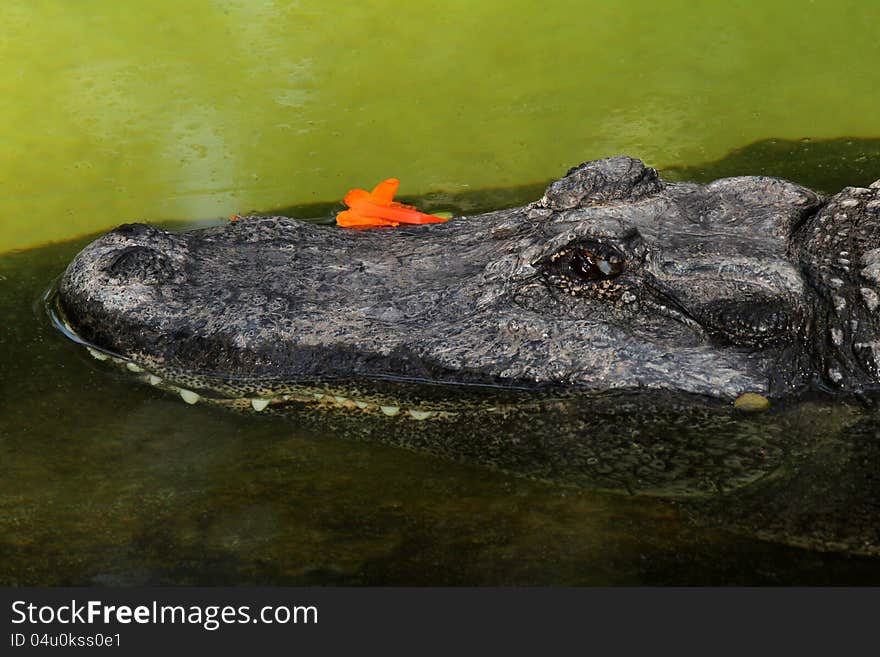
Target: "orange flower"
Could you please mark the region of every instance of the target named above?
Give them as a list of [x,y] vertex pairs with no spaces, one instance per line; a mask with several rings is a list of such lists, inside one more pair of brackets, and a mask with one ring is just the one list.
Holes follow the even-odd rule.
[[347,193],[343,201],[350,209],[337,214],[336,221],[339,226],[350,228],[395,227],[401,224],[418,224],[437,223],[447,221],[445,218],[420,212],[412,206],[393,201],[400,183],[398,179],[390,178],[378,184],[371,192],[361,189],[353,189]]

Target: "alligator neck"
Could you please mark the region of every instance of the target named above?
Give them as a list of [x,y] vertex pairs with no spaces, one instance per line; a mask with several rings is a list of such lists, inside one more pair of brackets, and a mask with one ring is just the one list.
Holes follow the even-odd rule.
[[880,180],[868,188],[848,187],[833,197],[816,213],[805,220],[798,231],[801,262],[805,263],[805,272],[820,300],[815,315],[814,339],[821,378],[833,388],[861,391],[877,387],[880,382]]

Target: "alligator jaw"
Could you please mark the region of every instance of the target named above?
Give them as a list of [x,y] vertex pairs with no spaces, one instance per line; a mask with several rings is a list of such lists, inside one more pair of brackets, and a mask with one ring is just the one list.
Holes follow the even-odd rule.
[[[270,386],[254,382],[232,382],[207,376],[194,379],[191,372],[182,375],[194,383],[182,384],[178,379],[180,373],[173,372],[148,359],[136,360],[110,351],[84,340],[66,320],[63,309],[57,302],[57,290],[52,289],[45,297],[45,309],[52,324],[68,338],[79,345],[94,359],[125,374],[132,379],[177,396],[189,405],[204,403],[242,412],[262,412],[287,414],[305,409],[337,413],[348,412],[358,415],[391,418],[420,422],[428,420],[439,421],[455,418],[463,410],[481,413],[505,413],[513,409],[524,411],[536,402],[533,395],[516,401],[498,400],[480,402],[445,394],[436,386],[421,381],[420,389],[432,389],[434,400],[422,400],[410,394],[399,396],[385,392],[371,382],[325,382],[290,384]],[[409,393],[413,392],[414,382],[399,382],[389,387],[401,386]],[[551,397],[540,395],[538,405],[545,404]],[[251,394],[238,396],[235,391],[246,388]]]

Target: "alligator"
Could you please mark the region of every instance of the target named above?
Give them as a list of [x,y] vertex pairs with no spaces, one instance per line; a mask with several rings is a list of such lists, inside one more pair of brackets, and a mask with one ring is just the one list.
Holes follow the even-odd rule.
[[[179,233],[144,224],[123,224],[83,249],[60,279],[54,306],[58,325],[99,359],[115,363],[151,385],[178,393],[188,403],[207,401],[243,410],[293,413],[302,419],[317,407],[321,424],[347,423],[340,431],[542,478],[601,489],[703,500],[689,507],[797,545],[871,553],[880,552],[880,488],[873,473],[880,457],[863,427],[856,442],[824,437],[818,429],[828,416],[851,418],[834,426],[862,427],[849,402],[808,401],[790,408],[784,399],[870,399],[880,380],[880,180],[867,188],[849,187],[830,197],[776,177],[740,176],[704,184],[667,181],[637,159],[621,156],[583,163],[549,185],[541,199],[521,207],[459,217],[441,224],[357,232],[280,216],[249,216],[225,225]],[[738,417],[729,404],[745,395],[780,401],[780,411],[766,416]],[[792,511],[808,496],[804,490],[832,491],[810,508]],[[770,490],[785,508],[766,519]],[[859,484],[836,495],[842,471]],[[732,510],[729,493],[750,501]]]

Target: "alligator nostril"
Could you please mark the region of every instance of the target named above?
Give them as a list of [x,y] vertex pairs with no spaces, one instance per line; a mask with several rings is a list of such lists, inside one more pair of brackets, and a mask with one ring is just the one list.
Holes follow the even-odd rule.
[[177,274],[174,264],[168,256],[152,248],[141,246],[132,246],[115,253],[105,270],[110,277],[149,284],[155,284],[167,282],[175,278]]

